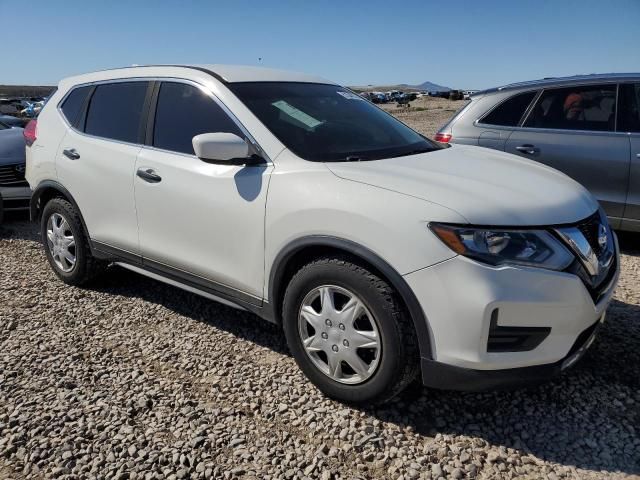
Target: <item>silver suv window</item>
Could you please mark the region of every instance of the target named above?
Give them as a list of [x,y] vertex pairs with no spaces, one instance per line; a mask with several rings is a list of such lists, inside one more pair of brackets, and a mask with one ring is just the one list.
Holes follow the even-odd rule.
[[604,85],[578,86],[544,90],[525,121],[524,127],[572,130],[603,131],[614,131],[615,127],[616,93],[616,84]]
[[538,91],[530,91],[512,96],[505,101],[499,104],[480,119],[479,123],[500,126],[509,126],[513,127],[519,125],[524,114],[536,95]]

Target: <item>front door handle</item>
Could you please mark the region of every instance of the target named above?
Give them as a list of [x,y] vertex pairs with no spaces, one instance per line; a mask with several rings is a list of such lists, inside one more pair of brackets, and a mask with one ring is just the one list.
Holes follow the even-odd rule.
[[141,168],[137,170],[137,176],[146,181],[150,183],[159,183],[162,179],[162,177],[155,173],[154,169],[148,168]]
[[530,155],[533,155],[539,152],[539,149],[537,148],[533,145],[529,144],[524,144],[526,145],[517,146],[516,149],[520,152]]
[[62,153],[68,158],[72,160],[76,160],[80,158],[80,154],[73,148],[69,149],[64,149]]

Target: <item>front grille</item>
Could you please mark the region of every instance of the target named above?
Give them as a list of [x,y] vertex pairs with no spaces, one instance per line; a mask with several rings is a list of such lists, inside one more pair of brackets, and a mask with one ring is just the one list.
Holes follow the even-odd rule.
[[[597,275],[591,275],[580,260],[576,259],[565,271],[575,274],[582,280],[594,302],[597,303],[608,293],[608,288],[616,273],[618,267],[616,259],[615,242],[612,236],[614,234],[608,226],[608,222],[604,213],[599,211],[574,226],[586,240],[598,259],[600,269]],[[603,246],[600,245],[599,238],[601,225],[607,226],[608,242]]]
[[20,164],[16,164],[4,165],[0,166],[0,186],[12,186],[10,187],[29,186],[25,179],[24,163]]
[[599,228],[602,223],[603,219],[601,219],[600,212],[597,212],[577,225],[578,230],[580,230],[591,247],[598,257],[599,258],[603,255],[604,249],[598,243]]

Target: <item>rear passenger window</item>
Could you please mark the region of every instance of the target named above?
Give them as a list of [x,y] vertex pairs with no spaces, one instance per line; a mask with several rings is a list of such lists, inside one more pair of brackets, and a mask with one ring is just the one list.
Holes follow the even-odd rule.
[[153,146],[167,150],[195,155],[192,144],[192,137],[204,133],[228,132],[244,137],[243,133],[215,101],[199,89],[191,85],[181,83],[165,82],[161,86],[158,97],[153,136]]
[[601,131],[614,131],[615,120],[616,85],[597,85],[595,86],[582,86],[545,90],[537,102],[525,123],[524,127],[576,130]]
[[79,115],[91,87],[86,86],[73,89],[64,101],[61,107],[62,112],[69,124],[76,127],[79,119]]
[[516,95],[510,98],[499,105],[482,118],[480,123],[501,126],[517,126],[526,110],[537,93],[536,91],[532,91]]
[[635,84],[620,84],[619,107],[619,114],[617,130],[623,132],[640,132],[640,83]]
[[103,84],[98,86],[91,98],[87,114],[85,132],[92,135],[132,143],[139,143],[140,123],[148,82],[121,82],[123,83]]

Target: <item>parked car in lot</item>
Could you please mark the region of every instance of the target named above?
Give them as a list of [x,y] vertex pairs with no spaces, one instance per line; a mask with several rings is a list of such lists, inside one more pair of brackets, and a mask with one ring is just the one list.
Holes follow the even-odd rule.
[[27,127],[27,177],[33,190],[31,214],[40,224],[47,259],[60,280],[75,286],[86,283],[110,261],[147,276],[251,312],[282,326],[291,352],[303,372],[327,395],[346,401],[368,404],[387,400],[402,390],[420,371],[424,385],[471,390],[540,380],[557,374],[572,365],[590,345],[613,294],[619,271],[617,241],[595,200],[583,187],[559,172],[501,152],[458,145],[448,148],[430,141],[354,93],[325,79],[275,70],[222,65],[190,66],[140,66],[65,78],[38,118]]
[[13,127],[0,121],[0,219],[6,211],[28,210],[31,193],[30,189],[25,179],[25,142],[23,136],[23,129],[18,127]]
[[546,164],[571,176],[594,194],[605,210],[613,227],[623,230],[640,231],[640,74],[608,74],[546,79],[510,85],[481,92],[471,96],[472,101],[439,130],[435,137],[438,141],[482,146],[504,151]]

